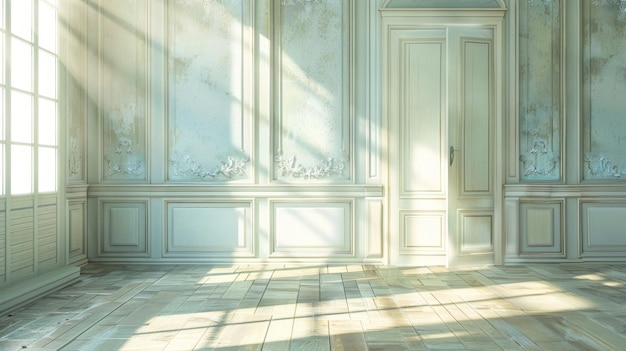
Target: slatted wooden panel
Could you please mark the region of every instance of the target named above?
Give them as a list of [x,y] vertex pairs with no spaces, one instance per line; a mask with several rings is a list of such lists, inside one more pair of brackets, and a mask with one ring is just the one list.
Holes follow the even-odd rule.
[[38,255],[37,259],[40,266],[48,264],[55,264],[57,261],[57,205],[51,205],[47,206],[39,207],[37,220],[38,226],[37,237]]
[[9,230],[10,240],[10,247],[9,268],[12,275],[19,276],[25,275],[34,271],[34,222],[33,220],[34,212],[32,208],[25,209],[19,209],[10,211],[10,226]]
[[6,218],[6,212],[2,211],[4,212],[0,212],[0,282],[4,282],[6,275],[6,230],[5,226]]

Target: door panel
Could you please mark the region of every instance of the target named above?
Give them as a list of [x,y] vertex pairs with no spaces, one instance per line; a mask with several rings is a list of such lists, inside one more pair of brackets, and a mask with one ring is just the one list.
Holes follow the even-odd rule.
[[442,144],[441,139],[445,133],[442,122],[445,95],[442,89],[442,78],[445,74],[443,62],[444,44],[443,40],[424,40],[403,41],[404,58],[402,60],[406,69],[402,76],[404,92],[403,96],[404,100],[403,107],[407,109],[401,113],[401,140],[403,145],[408,145],[408,148],[399,150],[402,156],[401,166],[403,177],[403,195],[422,193],[441,193],[445,191],[443,174],[445,170],[444,163],[440,156]]
[[446,85],[446,29],[428,30],[399,30],[392,31],[390,37],[390,104],[390,132],[389,155],[391,209],[390,242],[392,249],[392,263],[401,265],[424,264],[445,264],[447,235],[447,180],[448,166],[447,162]]
[[494,203],[493,180],[494,109],[493,104],[493,30],[485,28],[450,28],[437,29],[394,29],[389,32],[389,86],[388,105],[389,121],[390,216],[390,242],[392,263],[402,265],[455,265],[493,262],[493,209]]
[[484,28],[468,29],[449,28],[448,33],[450,52],[450,65],[455,65],[459,68],[455,75],[449,75],[449,85],[457,92],[450,95],[449,133],[448,138],[451,146],[461,145],[457,156],[459,162],[452,164],[449,171],[448,214],[448,266],[493,263],[493,213],[494,205],[493,180],[494,168],[493,155],[494,134],[493,67],[493,30]]

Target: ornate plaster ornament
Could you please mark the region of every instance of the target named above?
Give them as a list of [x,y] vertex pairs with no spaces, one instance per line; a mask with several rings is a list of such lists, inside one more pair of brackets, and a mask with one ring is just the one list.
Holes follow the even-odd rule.
[[534,140],[532,149],[526,154],[522,154],[520,157],[523,167],[524,175],[535,175],[548,176],[553,175],[558,166],[560,159],[559,155],[553,152],[548,150],[546,141],[539,139]]
[[317,179],[334,175],[343,175],[343,171],[346,167],[347,159],[341,159],[341,160],[331,157],[330,157],[325,160],[321,160],[318,165],[308,166],[304,166],[297,163],[295,154],[292,157],[284,158],[281,156],[277,156],[275,160],[278,164],[278,172],[279,176],[286,176],[296,178],[300,178],[308,180],[313,179]]
[[170,160],[173,164],[174,174],[179,177],[193,179],[202,179],[223,177],[230,179],[236,177],[245,177],[247,165],[251,158],[244,152],[242,157],[233,157],[229,156],[226,160],[220,162],[222,163],[210,169],[204,168],[200,163],[194,160],[188,155],[177,156]]
[[83,160],[82,159],[78,139],[74,136],[70,136],[70,150],[68,160],[68,171],[69,177],[77,176],[81,174]]
[[614,178],[620,178],[626,174],[625,167],[621,167],[621,171],[617,165],[613,165],[611,161],[601,154],[595,155],[588,154],[585,157],[584,161],[587,165],[585,169],[586,173],[590,175],[595,177]]
[[106,175],[110,176],[113,175],[129,175],[138,176],[143,175],[143,162],[136,157],[125,155],[121,155],[115,159],[113,159],[109,156],[105,154],[104,158],[106,165]]
[[140,103],[127,103],[115,106],[110,112],[109,119],[111,134],[111,141],[109,145],[109,150],[113,149],[105,154],[104,158],[107,176],[116,175],[125,175],[140,176],[144,174],[144,163],[141,156],[133,153],[133,145],[135,144],[136,132],[136,125],[135,120],[142,114],[141,110],[144,104]]

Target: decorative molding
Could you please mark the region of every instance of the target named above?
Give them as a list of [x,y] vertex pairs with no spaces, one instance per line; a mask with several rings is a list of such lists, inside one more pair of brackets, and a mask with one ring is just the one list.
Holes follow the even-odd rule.
[[107,171],[105,173],[106,176],[119,175],[128,175],[139,176],[143,175],[144,171],[143,162],[136,157],[119,154],[119,156],[112,157],[108,155],[104,155],[104,159]]
[[116,175],[127,175],[140,176],[144,174],[144,163],[141,156],[133,154],[133,148],[135,132],[135,119],[144,114],[138,110],[144,107],[142,102],[136,104],[128,103],[121,105],[117,105],[111,109],[109,116],[109,122],[111,126],[112,138],[111,146],[116,149],[104,155],[104,159],[106,167],[105,175],[109,176]]
[[520,156],[520,161],[523,167],[523,175],[527,176],[531,175],[550,176],[555,175],[555,169],[557,171],[560,160],[560,156],[553,151],[548,149],[546,141],[541,139],[535,139],[532,145],[532,149]]
[[284,6],[292,6],[297,5],[304,6],[308,6],[315,3],[319,3],[322,1],[320,0],[281,0],[281,4]]
[[611,161],[602,155],[597,155],[587,154],[584,159],[586,165],[585,169],[585,173],[594,177],[599,178],[620,178],[626,174],[626,166],[613,165]]
[[188,155],[177,155],[169,161],[173,163],[174,176],[186,177],[193,179],[198,179],[217,178],[221,176],[230,179],[235,177],[242,178],[247,177],[247,165],[250,160],[249,155],[242,151],[243,155],[240,157],[227,157],[226,161],[221,161],[221,164],[214,167],[212,171],[203,167],[200,163],[194,160]]
[[318,179],[335,175],[341,176],[344,175],[344,171],[347,167],[348,160],[345,158],[340,159],[332,157],[320,161],[319,165],[311,166],[304,166],[297,163],[295,155],[284,159],[282,156],[277,156],[274,161],[278,163],[278,175],[308,180],[313,179]]
[[69,145],[70,147],[68,161],[68,177],[71,178],[74,176],[80,176],[82,171],[83,163],[83,159],[81,155],[82,154],[81,149],[79,145],[79,141],[76,136],[72,135],[69,139]]

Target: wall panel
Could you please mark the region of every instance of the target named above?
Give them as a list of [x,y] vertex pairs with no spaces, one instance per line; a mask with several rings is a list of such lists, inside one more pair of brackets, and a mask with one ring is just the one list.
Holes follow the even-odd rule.
[[624,32],[626,32],[626,23],[615,4],[601,4],[597,6],[586,0],[583,4],[582,78],[583,106],[582,112],[583,172],[583,180],[620,180],[626,175],[626,155],[623,151],[626,146],[626,139],[623,132],[626,128],[626,121],[624,117],[623,98],[626,94],[626,70],[623,65],[626,60],[626,50],[624,50]]
[[626,256],[626,237],[623,230],[626,226],[626,203],[622,202],[605,201],[601,199],[595,200],[581,200],[580,211],[581,209],[581,228],[582,232],[581,241],[581,257]]
[[169,113],[168,118],[168,179],[174,181],[221,181],[249,179],[251,175],[250,158],[253,153],[251,144],[254,97],[252,93],[255,85],[253,75],[253,19],[254,0],[195,0],[191,1],[171,0],[167,12],[167,92]]
[[164,256],[169,257],[185,257],[200,255],[213,258],[220,257],[250,257],[255,255],[255,242],[253,236],[253,222],[252,218],[253,208],[251,201],[244,202],[220,201],[212,200],[208,202],[192,202],[167,200],[166,204],[167,212],[167,229]]
[[384,231],[383,226],[384,226],[383,217],[383,204],[381,200],[366,200],[367,208],[367,244],[365,257],[370,258],[379,258],[384,256],[384,244],[385,240],[383,236]]
[[352,201],[338,202],[334,200],[323,201],[319,200],[311,201],[282,201],[272,200],[271,205],[271,257],[290,257],[294,258],[319,257],[333,258],[338,257],[350,257],[354,255],[354,223],[353,213],[354,205]]
[[67,228],[69,239],[69,247],[68,249],[69,255],[68,259],[71,264],[85,259],[87,254],[86,249],[87,242],[86,241],[86,203],[85,199],[80,201],[76,201],[68,202],[67,210],[68,212],[68,228]]
[[519,250],[521,255],[540,257],[564,257],[565,253],[564,232],[564,200],[522,200],[520,203],[520,248]]
[[561,156],[562,124],[561,120],[562,102],[561,74],[563,61],[562,56],[562,22],[561,1],[519,1],[519,131],[520,153],[520,179],[524,181],[541,180],[559,180],[561,176]]
[[63,23],[60,27],[61,33],[61,39],[65,45],[65,50],[61,61],[65,70],[65,110],[67,133],[66,153],[67,157],[67,172],[66,177],[69,182],[86,182],[86,132],[86,105],[87,101],[86,92],[86,66],[87,62],[86,39],[86,16],[82,2],[69,2],[63,8],[64,12]]
[[99,55],[100,75],[101,133],[103,153],[102,166],[102,179],[106,181],[133,180],[147,181],[147,122],[149,114],[149,103],[148,74],[149,70],[148,47],[148,22],[150,0],[101,0],[99,13],[100,27],[100,50]]
[[322,0],[318,1],[275,1],[274,14],[275,48],[274,63],[275,71],[273,89],[275,109],[274,138],[274,179],[284,181],[302,181],[322,179],[350,179],[352,175],[352,152],[351,139],[352,111],[350,104],[353,100],[351,94],[352,65],[350,61],[352,48],[353,5],[351,1]]
[[110,255],[115,255],[123,257],[143,257],[148,256],[149,241],[147,221],[148,205],[147,201],[127,201],[101,200],[100,206],[102,219],[99,246],[99,255],[103,256]]

